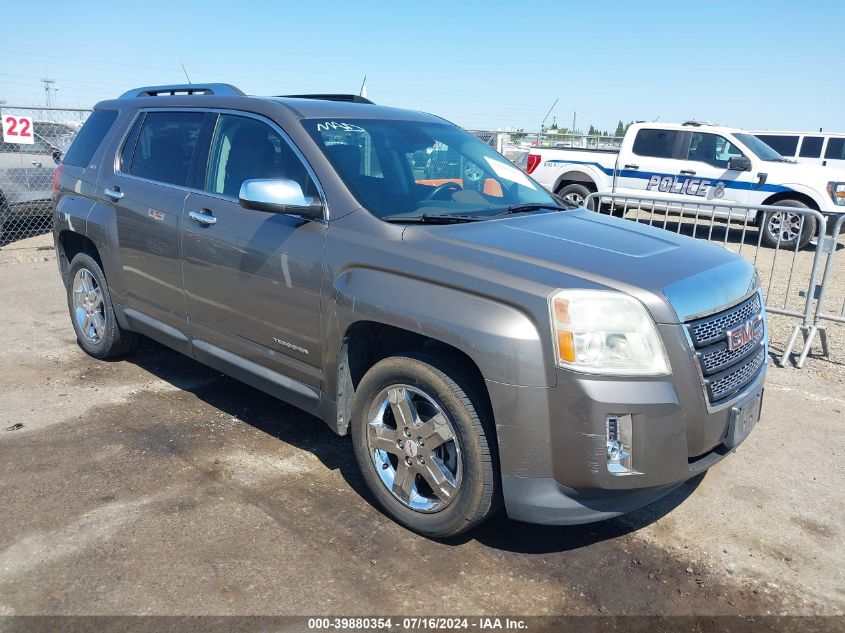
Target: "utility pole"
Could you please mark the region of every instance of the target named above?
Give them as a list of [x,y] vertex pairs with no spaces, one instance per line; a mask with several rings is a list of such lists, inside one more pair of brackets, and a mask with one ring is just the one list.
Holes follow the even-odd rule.
[[541,123],[540,129],[538,133],[537,143],[538,148],[541,144],[543,132],[544,125],[549,116],[554,108],[558,102],[559,98],[556,98],[546,115],[543,119]]
[[46,104],[48,108],[52,107],[52,94],[58,89],[54,87],[55,81],[48,78],[44,78],[41,80],[44,85]]
[[577,111],[573,111],[573,119],[572,123],[571,134],[575,134],[576,130],[576,125]]

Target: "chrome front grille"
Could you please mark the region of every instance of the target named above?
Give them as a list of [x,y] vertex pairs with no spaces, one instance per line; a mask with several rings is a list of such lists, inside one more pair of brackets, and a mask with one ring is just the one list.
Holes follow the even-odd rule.
[[732,350],[728,348],[728,331],[744,323],[764,311],[759,293],[754,295],[737,305],[711,316],[693,321],[686,325],[695,351],[695,356],[709,401],[714,405],[729,399],[755,380],[766,362],[765,327],[751,340],[738,349]]
[[756,314],[761,313],[761,303],[759,294],[755,293],[754,295],[740,304],[715,315],[694,321],[689,326],[694,345],[698,348],[724,338],[727,330],[745,321]]

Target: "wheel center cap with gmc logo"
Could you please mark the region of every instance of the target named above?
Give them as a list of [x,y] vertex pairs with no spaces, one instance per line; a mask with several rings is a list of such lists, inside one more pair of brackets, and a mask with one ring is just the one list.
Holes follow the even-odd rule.
[[404,448],[406,456],[412,458],[416,456],[418,452],[418,446],[415,441],[411,439],[407,439],[404,444]]

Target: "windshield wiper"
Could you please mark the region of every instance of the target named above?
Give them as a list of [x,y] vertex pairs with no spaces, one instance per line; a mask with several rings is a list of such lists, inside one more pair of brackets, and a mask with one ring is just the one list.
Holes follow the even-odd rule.
[[392,223],[415,223],[446,224],[473,222],[483,220],[490,216],[462,215],[447,215],[423,214],[421,215],[398,215],[386,216],[382,218],[384,221]]
[[[541,210],[554,210],[559,211],[568,208],[552,204],[534,203],[512,205],[499,212],[485,217],[489,218],[522,213],[526,213]],[[578,207],[570,207],[574,209]]]

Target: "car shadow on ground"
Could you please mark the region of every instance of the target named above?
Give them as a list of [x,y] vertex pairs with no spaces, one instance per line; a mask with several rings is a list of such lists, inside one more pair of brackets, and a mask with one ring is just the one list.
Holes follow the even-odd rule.
[[[357,467],[349,437],[340,437],[334,433],[319,419],[151,340],[144,338],[136,353],[113,362],[129,362],[167,382],[178,389],[191,393],[209,405],[287,444],[311,453],[328,469],[337,470],[353,490],[388,521],[392,520],[384,514],[367,489]],[[486,546],[510,552],[527,553],[564,552],[623,536],[655,522],[678,506],[695,491],[703,478],[704,473],[690,480],[660,500],[625,516],[592,524],[571,526],[547,526],[522,523],[508,519],[503,509],[480,527],[454,538],[440,540],[444,545],[459,546],[474,540]]]

